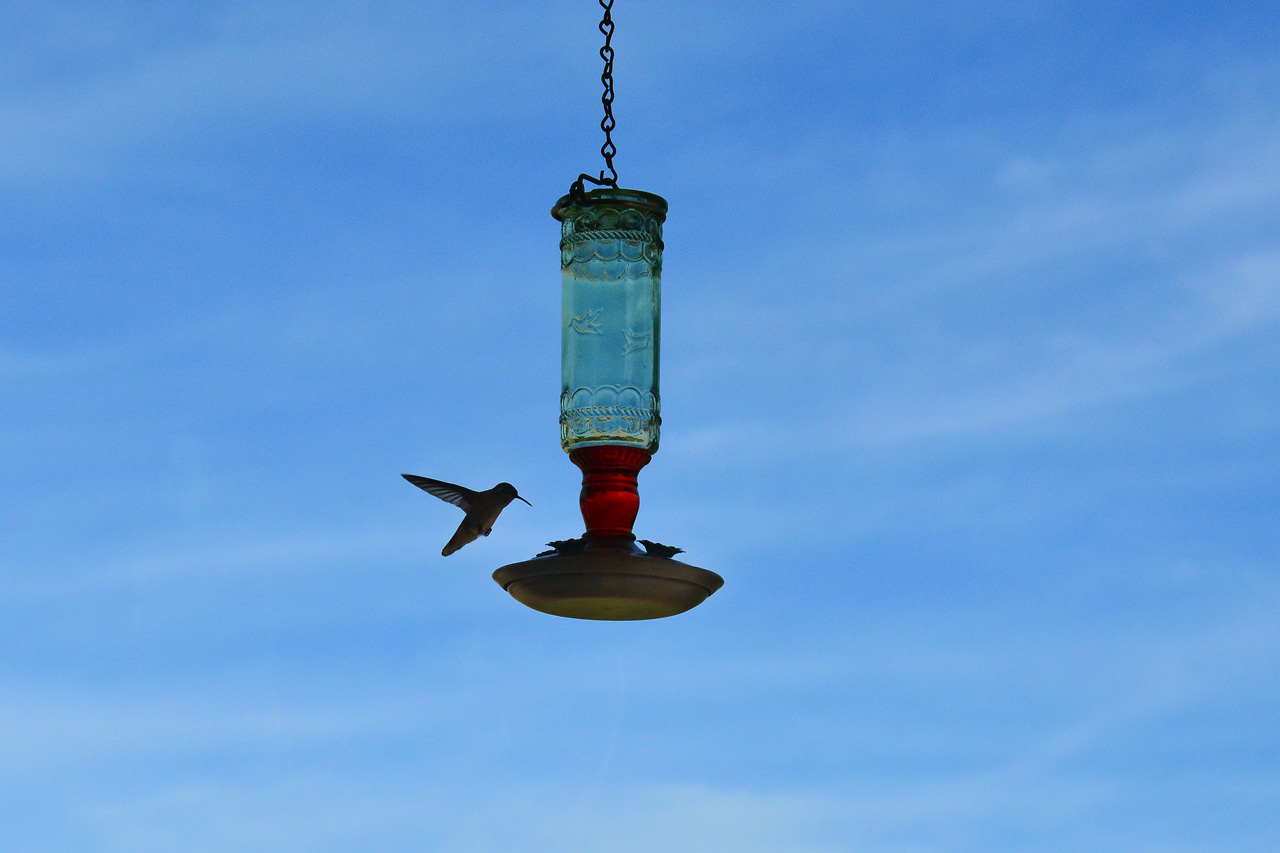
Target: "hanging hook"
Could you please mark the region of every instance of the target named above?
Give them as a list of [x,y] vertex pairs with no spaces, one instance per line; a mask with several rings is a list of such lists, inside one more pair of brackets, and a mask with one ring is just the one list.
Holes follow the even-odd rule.
[[599,27],[600,32],[606,37],[599,54],[604,61],[604,67],[601,78],[604,89],[601,100],[604,108],[604,116],[600,124],[606,138],[600,150],[611,177],[606,177],[605,170],[601,170],[598,177],[583,172],[570,187],[570,197],[577,198],[585,194],[585,181],[597,185],[618,188],[618,174],[612,162],[617,150],[610,133],[617,126],[611,109],[614,98],[613,67],[614,51],[611,45],[614,24],[611,13],[614,0],[598,0],[604,11]]

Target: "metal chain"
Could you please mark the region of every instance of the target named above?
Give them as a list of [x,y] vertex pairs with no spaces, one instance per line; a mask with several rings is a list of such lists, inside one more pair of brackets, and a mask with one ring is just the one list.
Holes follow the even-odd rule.
[[604,89],[601,100],[604,110],[604,117],[599,125],[605,134],[605,140],[600,150],[611,177],[606,177],[604,169],[597,177],[584,173],[571,185],[570,196],[579,196],[585,193],[585,182],[590,182],[598,186],[606,186],[617,189],[618,174],[613,164],[613,157],[618,153],[610,134],[616,125],[612,110],[612,104],[614,99],[613,68],[614,51],[611,44],[614,27],[611,11],[614,0],[598,0],[605,13],[598,27],[606,40],[598,53],[604,61],[604,67],[601,78]]

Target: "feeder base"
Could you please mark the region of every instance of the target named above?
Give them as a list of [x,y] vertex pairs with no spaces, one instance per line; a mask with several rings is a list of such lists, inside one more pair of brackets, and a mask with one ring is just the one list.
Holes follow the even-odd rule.
[[529,560],[501,567],[493,573],[493,579],[518,601],[535,610],[568,618],[617,621],[654,619],[676,615],[697,606],[723,585],[723,579],[715,573],[663,556],[641,550],[628,536],[611,539],[589,538],[557,544],[557,549]]

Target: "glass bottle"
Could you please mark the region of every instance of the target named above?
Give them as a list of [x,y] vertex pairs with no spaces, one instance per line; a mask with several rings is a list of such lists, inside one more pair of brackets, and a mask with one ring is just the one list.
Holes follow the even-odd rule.
[[659,364],[662,234],[668,203],[660,196],[636,190],[604,188],[562,197],[551,212],[562,223],[561,250],[562,274],[562,343],[561,444],[566,452],[601,446],[631,447],[650,455],[658,449],[660,423]]

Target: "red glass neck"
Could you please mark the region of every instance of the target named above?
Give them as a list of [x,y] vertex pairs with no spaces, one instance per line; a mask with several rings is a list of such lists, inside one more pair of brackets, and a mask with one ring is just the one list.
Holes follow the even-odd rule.
[[627,537],[634,540],[632,529],[639,510],[639,496],[637,482],[639,471],[652,459],[649,452],[638,448],[621,446],[598,446],[573,449],[569,454],[572,462],[583,471],[583,482],[580,498],[580,508],[586,527],[586,535],[592,537]]

